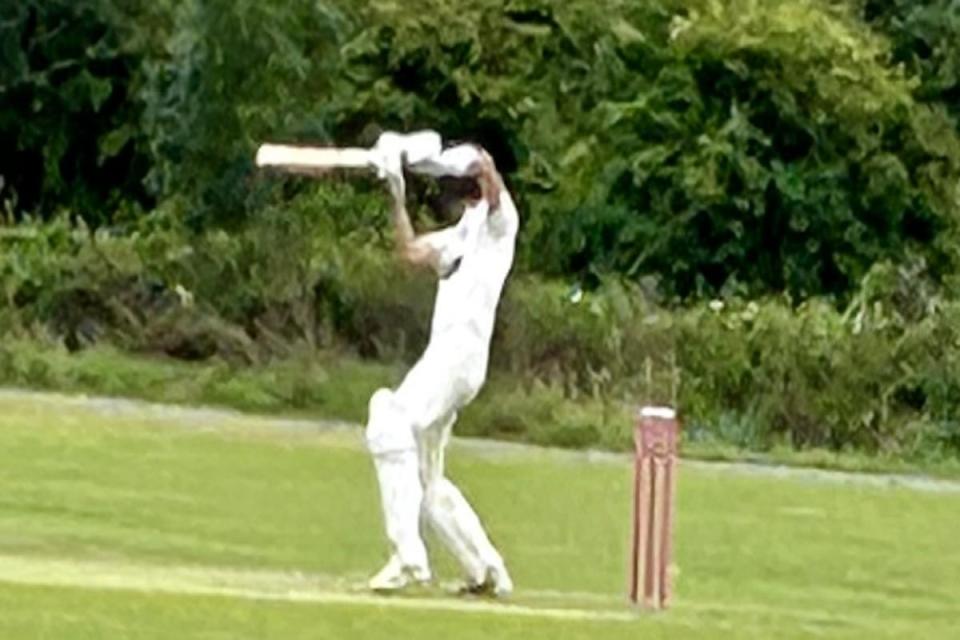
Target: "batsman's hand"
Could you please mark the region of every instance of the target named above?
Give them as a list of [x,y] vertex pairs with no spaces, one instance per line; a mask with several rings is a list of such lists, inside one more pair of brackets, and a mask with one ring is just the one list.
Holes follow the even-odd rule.
[[378,177],[386,180],[394,198],[402,200],[405,196],[405,181],[403,173],[404,153],[403,138],[397,134],[390,132],[386,132],[380,136],[376,144],[371,151],[371,161],[377,171]]

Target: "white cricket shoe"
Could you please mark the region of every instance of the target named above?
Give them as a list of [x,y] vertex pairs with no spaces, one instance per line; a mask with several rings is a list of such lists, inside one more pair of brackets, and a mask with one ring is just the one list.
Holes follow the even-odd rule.
[[513,583],[504,565],[497,566],[490,566],[486,568],[483,579],[478,581],[474,580],[468,581],[460,590],[460,595],[492,596],[499,598],[505,598],[511,595],[514,588]]
[[392,555],[385,566],[369,580],[368,586],[373,591],[386,593],[399,591],[411,585],[422,585],[431,581],[431,574],[428,567],[404,567],[396,555]]
[[511,578],[504,565],[497,567],[491,567],[488,571],[488,578],[493,584],[493,592],[496,597],[503,598],[510,596],[514,590],[514,586]]

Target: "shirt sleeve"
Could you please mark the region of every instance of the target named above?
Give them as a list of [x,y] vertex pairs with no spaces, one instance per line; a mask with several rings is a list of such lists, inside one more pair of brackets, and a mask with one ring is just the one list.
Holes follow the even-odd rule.
[[437,254],[436,267],[437,274],[442,278],[449,277],[457,270],[465,252],[468,238],[467,229],[461,225],[457,225],[423,235],[418,239]]

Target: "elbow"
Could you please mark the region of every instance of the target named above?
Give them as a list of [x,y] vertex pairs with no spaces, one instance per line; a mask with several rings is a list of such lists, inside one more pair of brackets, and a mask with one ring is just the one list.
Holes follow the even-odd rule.
[[435,252],[430,249],[414,242],[404,243],[398,247],[398,256],[402,262],[416,267],[433,266],[436,260]]
[[415,253],[409,243],[401,243],[396,246],[395,253],[400,262],[408,264],[415,264]]

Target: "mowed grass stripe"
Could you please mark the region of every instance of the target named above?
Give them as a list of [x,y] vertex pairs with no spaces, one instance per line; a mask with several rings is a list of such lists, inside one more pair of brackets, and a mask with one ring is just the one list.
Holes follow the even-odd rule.
[[[369,593],[359,582],[338,577],[263,571],[243,571],[215,568],[137,565],[74,559],[0,555],[0,583],[101,590],[156,592],[183,595],[216,596],[255,600],[387,608],[414,609],[569,620],[636,621],[642,613],[628,606],[622,599],[603,594],[546,590],[522,590],[510,601],[489,601],[477,599],[461,599],[435,589],[420,589],[406,594],[387,596]],[[794,620],[869,627],[869,622],[850,616],[834,616],[819,614],[800,607],[795,609],[757,605],[737,608],[741,612],[759,615],[785,616]],[[722,603],[681,603],[673,607],[680,611],[731,613],[730,605]],[[560,608],[522,603],[538,599],[561,603],[590,603],[612,608],[583,609],[572,606]],[[620,611],[611,609],[618,603]]]
[[255,600],[270,600],[305,603],[446,611],[474,614],[502,615],[569,620],[633,621],[637,614],[624,611],[539,607],[520,604],[448,597],[418,597],[409,595],[381,596],[343,585],[339,591],[332,587],[339,581],[323,576],[306,577],[272,572],[244,572],[186,567],[154,567],[62,559],[0,555],[0,582],[24,585],[109,590],[157,592],[187,595],[219,596]]

